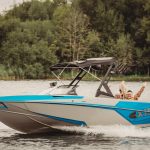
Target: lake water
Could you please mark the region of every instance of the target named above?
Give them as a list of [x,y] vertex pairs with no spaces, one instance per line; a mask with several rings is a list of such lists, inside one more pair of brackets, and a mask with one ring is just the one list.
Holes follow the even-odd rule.
[[[95,126],[90,128],[76,127],[62,127],[62,132],[50,134],[32,135],[27,135],[16,131],[8,127],[1,123],[0,124],[0,150],[41,150],[70,150],[75,149],[97,150],[95,149],[104,150],[150,150],[150,128],[136,128],[133,126],[123,126],[119,125],[107,126]],[[50,81],[34,80],[35,81],[29,80],[31,81],[0,81],[0,96],[5,95],[14,95],[29,94],[38,93],[48,88]],[[76,91],[80,94],[83,93],[90,97],[95,94],[95,90],[98,86],[98,82],[81,82],[81,87]],[[126,84],[128,88],[133,90],[135,93],[139,89],[143,82],[127,82]],[[149,82],[144,92],[139,100],[141,101],[145,100],[150,101],[149,95],[150,93],[150,82]],[[117,93],[118,91],[119,82],[110,82],[110,88],[112,89],[113,93]],[[92,86],[92,91],[91,89]]]

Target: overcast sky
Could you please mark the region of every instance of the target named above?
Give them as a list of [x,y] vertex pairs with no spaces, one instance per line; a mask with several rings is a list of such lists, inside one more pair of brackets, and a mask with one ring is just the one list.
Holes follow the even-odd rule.
[[6,10],[10,9],[14,4],[14,3],[17,4],[24,2],[22,1],[27,1],[25,0],[0,0],[0,13],[1,13]]

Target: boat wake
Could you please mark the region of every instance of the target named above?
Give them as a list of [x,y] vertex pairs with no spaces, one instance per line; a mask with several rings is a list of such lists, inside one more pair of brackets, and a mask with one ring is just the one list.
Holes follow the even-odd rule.
[[114,125],[110,126],[93,126],[89,128],[81,127],[70,127],[66,126],[57,128],[63,131],[72,132],[78,133],[76,134],[92,135],[102,135],[108,137],[139,137],[143,138],[146,137],[150,137],[150,127],[144,128],[138,128],[134,126],[129,126],[118,125]]
[[[106,137],[137,137],[141,138],[150,137],[150,127],[144,128],[138,128],[134,126],[129,126],[117,125],[114,125],[110,126],[93,126],[88,128],[84,127],[68,126],[58,127],[56,128],[64,132],[79,134],[90,135],[102,135]],[[6,130],[12,133],[13,129],[11,129],[3,124],[1,122],[0,125],[0,130],[5,130],[6,133]]]

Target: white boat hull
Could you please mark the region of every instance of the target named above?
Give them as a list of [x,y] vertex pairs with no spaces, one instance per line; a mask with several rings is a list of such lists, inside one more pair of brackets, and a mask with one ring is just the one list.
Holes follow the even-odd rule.
[[[116,106],[120,103],[125,103],[124,101],[120,101],[113,99],[109,99],[103,100],[97,99],[99,100],[93,100],[87,103],[85,100],[79,101],[68,100],[54,101],[32,102],[34,101],[26,102],[8,102],[3,104],[7,106],[7,108],[1,108],[0,115],[0,120],[5,124],[10,127],[22,132],[28,133],[47,132],[55,131],[55,127],[62,126],[85,126],[90,127],[88,126],[103,125],[112,125],[116,124],[127,125],[135,125],[144,127],[150,125],[150,115],[148,112],[146,115],[141,112],[144,116],[145,123],[142,117],[132,118],[128,118],[122,114],[122,112],[126,115],[128,111],[130,115],[136,111],[132,108],[133,109],[118,107]],[[146,105],[149,109],[150,104],[146,103],[134,102],[138,105]],[[128,106],[131,103],[131,102],[127,102]],[[137,112],[140,110],[138,108]]]

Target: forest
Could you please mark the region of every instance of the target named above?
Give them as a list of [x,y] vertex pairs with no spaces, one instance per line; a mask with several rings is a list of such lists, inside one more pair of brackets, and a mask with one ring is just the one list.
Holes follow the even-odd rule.
[[29,1],[25,1],[21,4],[15,5],[10,9],[0,14],[0,79],[45,79],[50,77],[50,66],[55,63],[62,62],[80,60],[93,57],[114,57],[121,63],[129,67],[127,74],[128,75],[150,76],[150,0],[40,0],[33,0]]

